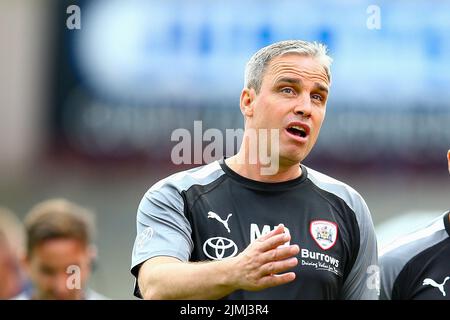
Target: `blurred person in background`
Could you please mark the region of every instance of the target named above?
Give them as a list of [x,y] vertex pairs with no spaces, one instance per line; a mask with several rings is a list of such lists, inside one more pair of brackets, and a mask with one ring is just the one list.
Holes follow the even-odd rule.
[[23,227],[18,218],[7,208],[0,207],[0,299],[9,299],[17,295],[24,290],[26,285],[25,276],[20,263],[23,255],[24,243],[24,234]]
[[24,261],[25,268],[32,282],[32,287],[14,298],[19,300],[28,299],[42,300],[46,299],[55,300],[101,300],[105,297],[88,288],[87,283],[92,271],[92,267],[96,254],[96,250],[93,244],[94,232],[94,216],[90,211],[64,199],[51,199],[38,204],[29,211],[24,222],[26,233],[26,255]]
[[[133,252],[131,273],[137,278],[136,295],[149,299],[378,299],[378,287],[368,287],[369,274],[368,268],[377,264],[377,246],[371,215],[363,198],[351,187],[301,164],[315,144],[324,118],[331,77],[330,68],[331,60],[322,44],[297,40],[277,42],[256,52],[247,64],[245,86],[241,93],[240,105],[245,121],[244,138],[239,152],[232,157],[173,175],[153,185],[142,199],[137,212],[137,235]],[[274,171],[265,172],[262,159],[249,160],[252,143],[270,153]],[[269,141],[260,135],[268,131],[279,133],[278,140]]]
[[[399,238],[381,250],[380,255],[381,279],[381,290],[380,299],[387,300],[450,300],[450,211],[447,211],[424,227],[408,235]],[[450,175],[450,149],[447,153],[448,169]]]

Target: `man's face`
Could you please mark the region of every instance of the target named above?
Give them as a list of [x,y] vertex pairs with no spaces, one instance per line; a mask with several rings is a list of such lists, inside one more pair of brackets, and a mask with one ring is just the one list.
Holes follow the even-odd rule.
[[83,292],[84,286],[90,274],[90,268],[92,257],[92,253],[88,246],[79,240],[73,239],[58,238],[44,241],[36,246],[32,251],[26,261],[27,269],[35,288],[34,298],[39,299],[74,300],[83,298]]
[[260,129],[279,129],[279,157],[281,165],[291,165],[298,164],[309,154],[317,139],[325,115],[329,84],[328,78],[325,69],[316,59],[296,54],[287,54],[274,58],[267,66],[260,91],[257,95],[252,88],[247,91],[251,101],[249,105],[251,112],[247,114],[247,128]]
[[0,235],[0,300],[9,299],[19,294],[21,288],[22,282],[21,276],[19,270],[19,260],[16,254],[10,247]]

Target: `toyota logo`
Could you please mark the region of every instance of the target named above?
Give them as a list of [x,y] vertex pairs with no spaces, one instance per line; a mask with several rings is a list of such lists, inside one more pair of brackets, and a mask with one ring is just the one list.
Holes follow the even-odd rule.
[[209,239],[205,242],[203,246],[203,250],[206,256],[211,259],[216,260],[220,260],[224,258],[231,257],[235,256],[238,250],[237,246],[232,240],[222,237],[214,237]]

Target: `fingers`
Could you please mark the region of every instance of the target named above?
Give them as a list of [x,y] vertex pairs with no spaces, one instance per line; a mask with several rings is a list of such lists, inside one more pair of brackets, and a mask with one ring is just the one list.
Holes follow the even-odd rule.
[[271,261],[275,261],[284,260],[298,254],[300,250],[298,245],[292,245],[285,247],[281,247],[270,250],[260,255],[260,260],[261,258],[262,263],[267,263]]
[[284,226],[283,224],[279,224],[275,229],[268,233],[264,235],[259,238],[257,240],[264,241],[273,236],[277,234],[281,234],[284,233]]
[[282,245],[289,241],[290,241],[291,237],[289,234],[281,233],[282,234],[277,234],[273,235],[267,239],[259,241],[260,245],[259,248],[261,252],[264,252],[272,249]]
[[290,272],[286,273],[277,275],[270,275],[263,277],[260,281],[261,288],[267,288],[277,286],[291,282],[295,280],[296,276],[294,272]]
[[267,263],[260,268],[260,275],[263,276],[277,274],[285,271],[294,267],[298,264],[298,259],[295,257],[293,257],[288,259],[280,261],[272,261],[268,263]]
[[246,290],[260,290],[264,288],[280,285],[295,280],[295,272],[286,272],[290,269],[298,265],[298,260],[295,256],[300,252],[299,245],[284,245],[292,239],[289,233],[285,233],[285,229],[284,225],[280,224],[275,229],[254,241],[237,257],[238,264],[240,265],[239,270],[243,270],[237,281],[237,287]]

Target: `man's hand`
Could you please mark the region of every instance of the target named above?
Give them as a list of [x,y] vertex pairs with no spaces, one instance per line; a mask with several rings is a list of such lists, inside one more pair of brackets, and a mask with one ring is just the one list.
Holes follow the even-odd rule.
[[158,256],[147,260],[140,269],[138,277],[139,287],[144,298],[149,299],[219,299],[239,289],[256,291],[290,282],[295,279],[295,272],[282,273],[298,265],[298,261],[295,257],[299,252],[298,245],[284,246],[286,242],[290,241],[290,235],[284,233],[284,225],[279,225],[276,229],[254,241],[238,256],[217,261],[186,263],[172,257]]
[[282,246],[291,239],[290,235],[284,233],[284,226],[280,224],[278,227],[269,233],[259,238],[249,245],[244,251],[234,258],[229,258],[235,260],[234,278],[236,279],[235,287],[243,290],[256,291],[271,287],[281,285],[295,280],[295,272],[282,273],[294,267],[298,264],[298,260],[295,256],[299,253],[299,249],[298,245],[294,245]]

